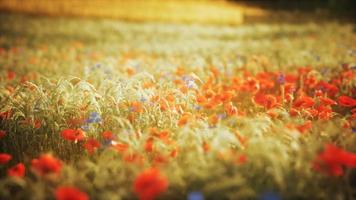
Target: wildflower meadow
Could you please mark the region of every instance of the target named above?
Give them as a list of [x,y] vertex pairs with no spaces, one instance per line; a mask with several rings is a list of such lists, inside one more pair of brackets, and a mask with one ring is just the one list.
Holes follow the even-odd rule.
[[320,199],[339,200],[356,200],[356,37],[354,24],[333,21],[296,23],[262,23],[227,25],[161,22],[157,21],[139,22],[97,18],[48,17],[0,13],[0,199],[9,200],[26,199],[87,200],[91,199],[116,200],[242,200],[246,199],[271,200],[316,200]]

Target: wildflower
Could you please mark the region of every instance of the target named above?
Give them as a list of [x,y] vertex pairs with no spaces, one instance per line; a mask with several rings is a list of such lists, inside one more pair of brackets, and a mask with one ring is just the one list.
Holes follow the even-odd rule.
[[86,121],[88,123],[99,123],[101,122],[101,118],[99,114],[96,112],[92,112],[89,117]]
[[61,187],[57,187],[55,193],[56,200],[89,200],[89,196],[85,193],[78,189],[78,188],[70,186],[59,186]]
[[266,192],[262,194],[258,199],[259,200],[281,200],[281,199],[278,194],[277,194],[273,192]]
[[153,138],[148,138],[145,143],[145,147],[144,145],[145,149],[145,151],[148,152],[153,152],[154,148],[154,145],[153,140],[154,142]]
[[129,147],[129,145],[124,143],[116,143],[112,145],[113,148],[119,152],[125,152]]
[[115,139],[115,137],[111,131],[105,131],[102,133],[102,137],[106,140],[111,140]]
[[197,191],[193,191],[195,192],[190,192],[187,197],[187,200],[204,200],[204,197],[202,193]]
[[277,99],[272,95],[266,95],[259,93],[254,96],[253,101],[257,104],[266,108],[266,109],[270,109],[276,106],[277,106]]
[[143,111],[143,110],[141,102],[135,101],[131,102],[131,104],[130,111],[140,113],[144,112]]
[[37,173],[42,176],[49,174],[59,174],[62,168],[62,161],[54,157],[50,154],[43,154],[39,158],[31,160],[31,166],[33,170]]
[[326,106],[331,105],[338,105],[336,104],[338,103],[333,100],[329,98],[325,97],[319,97],[320,102],[321,104]]
[[352,97],[344,96],[340,96],[338,99],[339,106],[340,105],[346,107],[352,107],[356,106],[356,99],[350,98]]
[[7,79],[11,81],[12,80],[16,77],[16,73],[13,71],[8,71],[7,74]]
[[202,145],[203,151],[205,152],[209,152],[210,150],[210,146],[205,140]]
[[160,194],[166,191],[168,187],[168,182],[166,178],[167,177],[162,176],[159,170],[154,168],[152,168],[146,170],[142,172],[135,178],[134,185],[134,191],[139,198],[141,200],[153,200]]
[[0,164],[5,164],[12,159],[12,156],[10,154],[4,153],[0,153]]
[[311,129],[312,127],[312,122],[309,120],[307,121],[303,124],[296,127],[301,133],[307,132],[306,131]]
[[25,174],[25,167],[23,163],[18,163],[18,164],[8,169],[7,172],[8,176],[15,177],[17,177],[22,178]]
[[71,141],[75,141],[75,142],[84,140],[85,136],[85,132],[84,132],[80,129],[75,130],[73,129],[65,129],[61,131],[61,136],[65,139]]
[[324,151],[319,154],[316,158],[313,163],[313,167],[315,170],[323,172],[328,174],[332,176],[342,176],[343,174],[343,166],[345,166],[351,168],[356,168],[356,154],[344,150],[332,144],[326,144],[324,147]]
[[282,85],[284,85],[286,81],[285,79],[285,75],[282,73],[280,73],[277,78],[278,83]]
[[0,139],[6,136],[6,131],[2,130],[0,130]]
[[178,155],[178,153],[179,151],[177,147],[175,148],[170,152],[170,156],[173,158],[177,157]]
[[183,114],[179,120],[178,121],[178,126],[183,126],[187,124],[188,123],[189,115],[187,114]]
[[87,151],[90,155],[92,155],[96,149],[100,147],[101,145],[98,141],[92,138],[89,138],[83,145],[83,146]]
[[243,164],[247,162],[247,156],[244,154],[242,154],[238,156],[236,162],[238,164]]
[[307,108],[312,107],[315,103],[314,99],[310,97],[306,96],[302,96],[304,97],[301,97],[294,102],[293,106],[296,108]]

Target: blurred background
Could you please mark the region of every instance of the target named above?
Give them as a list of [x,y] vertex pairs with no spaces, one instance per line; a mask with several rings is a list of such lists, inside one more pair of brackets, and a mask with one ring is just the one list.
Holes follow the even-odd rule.
[[188,0],[90,0],[0,0],[0,12],[23,13],[34,15],[60,16],[98,17],[113,18],[134,21],[162,21],[192,23],[210,23],[237,24],[253,22],[280,22],[285,21],[298,23],[310,20],[326,20],[335,19],[349,21],[355,20],[356,0],[255,0],[197,0],[196,1]]

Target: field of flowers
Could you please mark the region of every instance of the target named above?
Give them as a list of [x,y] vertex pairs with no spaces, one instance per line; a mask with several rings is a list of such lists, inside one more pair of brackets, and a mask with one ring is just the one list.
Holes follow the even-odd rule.
[[292,24],[248,24],[237,26],[123,22],[118,20],[33,17],[0,13],[0,199],[50,199],[65,200],[110,199],[169,200],[181,199],[194,200],[236,200],[252,199],[269,200],[292,199],[314,199],[349,200],[356,199],[356,34],[354,25],[335,22]]

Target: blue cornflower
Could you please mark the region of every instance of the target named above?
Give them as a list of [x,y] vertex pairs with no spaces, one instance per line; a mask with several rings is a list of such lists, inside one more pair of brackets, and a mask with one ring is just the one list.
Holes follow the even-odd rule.
[[88,131],[89,129],[89,124],[85,124],[81,126],[81,129],[85,130],[83,131]]
[[356,66],[353,66],[349,68],[352,70],[356,70]]
[[187,200],[204,200],[204,196],[203,195],[201,192],[193,191],[195,192],[190,192],[187,197]]
[[99,114],[100,113],[95,112],[91,112],[89,117],[86,121],[86,123],[99,123],[101,122],[101,118]]
[[282,85],[285,84],[285,75],[281,73],[282,74],[279,74],[277,79],[278,83]]
[[194,108],[199,111],[200,109],[201,111],[202,107],[198,105],[195,105]]
[[352,132],[355,133],[356,133],[356,127],[352,127]]
[[259,200],[281,200],[280,196],[277,194],[273,192],[266,192],[262,194],[258,199]]

